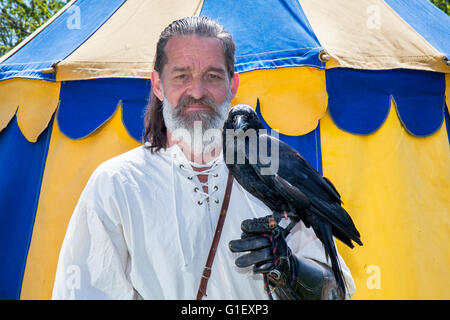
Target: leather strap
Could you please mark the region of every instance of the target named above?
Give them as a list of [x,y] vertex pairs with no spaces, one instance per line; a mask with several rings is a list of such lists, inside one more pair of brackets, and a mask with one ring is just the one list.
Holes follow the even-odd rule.
[[211,274],[211,269],[217,249],[219,242],[226,215],[228,208],[233,182],[233,177],[230,171],[228,177],[227,184],[224,197],[222,206],[218,220],[215,233],[208,256],[202,275],[199,286],[197,294],[197,300],[201,300],[206,294],[206,290],[208,281]]

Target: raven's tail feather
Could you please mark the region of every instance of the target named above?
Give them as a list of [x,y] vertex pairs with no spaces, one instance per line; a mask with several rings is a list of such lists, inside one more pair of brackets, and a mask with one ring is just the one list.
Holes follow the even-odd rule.
[[332,269],[338,285],[343,292],[344,297],[346,293],[346,285],[341,267],[338,259],[338,255],[332,233],[331,226],[328,222],[320,221],[317,225],[314,231],[323,244],[326,252],[327,256],[329,256],[331,260]]

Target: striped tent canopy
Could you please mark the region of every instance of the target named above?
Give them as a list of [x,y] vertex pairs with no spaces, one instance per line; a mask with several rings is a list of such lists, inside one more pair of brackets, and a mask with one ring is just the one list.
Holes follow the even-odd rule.
[[357,289],[354,299],[450,299],[450,251],[447,246],[450,232],[450,150],[449,146],[450,18],[427,0],[250,0],[230,1],[208,0],[73,0],[28,38],[0,60],[0,299],[50,299],[59,252],[68,222],[84,186],[94,169],[103,161],[140,145],[143,129],[143,113],[148,102],[151,85],[150,79],[157,40],[164,27],[177,18],[194,15],[207,16],[220,22],[232,34],[237,46],[235,67],[240,76],[239,92],[231,104],[247,103],[256,109],[267,128],[275,129],[280,138],[295,147],[315,168],[333,181],[342,195],[344,206],[352,216],[361,233],[364,246],[351,250],[337,242],[340,252],[353,274]]

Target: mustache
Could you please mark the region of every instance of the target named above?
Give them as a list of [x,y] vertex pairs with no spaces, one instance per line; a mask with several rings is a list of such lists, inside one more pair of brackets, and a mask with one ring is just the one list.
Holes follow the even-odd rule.
[[212,99],[207,97],[203,97],[199,99],[196,99],[191,96],[185,96],[180,99],[180,100],[177,105],[177,109],[181,112],[185,112],[184,111],[187,105],[196,104],[203,105],[208,107],[212,110],[210,111],[216,112],[218,107],[216,103]]

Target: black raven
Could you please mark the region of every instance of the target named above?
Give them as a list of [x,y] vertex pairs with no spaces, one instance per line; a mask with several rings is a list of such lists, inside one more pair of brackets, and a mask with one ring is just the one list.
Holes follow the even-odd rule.
[[290,228],[301,219],[307,228],[312,227],[316,235],[324,245],[326,253],[331,259],[332,268],[337,283],[345,293],[346,289],[342,271],[338,261],[336,248],[333,240],[334,236],[350,247],[354,247],[352,240],[361,245],[360,235],[351,218],[342,206],[340,195],[331,181],[324,177],[318,172],[295,150],[285,143],[267,134],[255,111],[249,105],[237,105],[230,110],[224,125],[223,136],[223,153],[227,167],[240,185],[250,193],[259,199],[271,209],[274,217],[281,217],[287,214],[292,221]]

